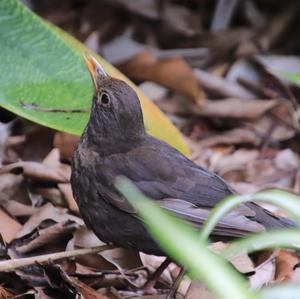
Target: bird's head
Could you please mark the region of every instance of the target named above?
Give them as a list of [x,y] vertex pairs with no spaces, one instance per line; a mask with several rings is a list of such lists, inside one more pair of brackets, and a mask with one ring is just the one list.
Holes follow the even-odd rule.
[[145,133],[142,111],[138,97],[133,88],[123,81],[112,77],[107,74],[97,60],[91,56],[85,56],[85,60],[92,79],[93,80],[94,90],[91,115],[87,126],[87,130],[90,134],[94,134],[96,138],[100,142],[110,141],[114,142],[129,141],[137,139]]

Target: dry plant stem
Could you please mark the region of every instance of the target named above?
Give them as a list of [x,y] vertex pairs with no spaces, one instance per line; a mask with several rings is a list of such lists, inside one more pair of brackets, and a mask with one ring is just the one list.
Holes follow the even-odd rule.
[[55,260],[83,255],[92,253],[96,253],[107,250],[115,248],[115,246],[111,245],[102,245],[104,246],[99,246],[91,248],[81,249],[72,250],[68,251],[54,253],[42,255],[30,257],[17,259],[7,260],[0,262],[0,272],[10,272],[15,270],[21,267],[28,266],[36,263],[36,262],[40,263],[44,263],[49,261],[50,260],[54,261]]
[[171,299],[175,298],[175,295],[180,284],[182,280],[186,273],[186,269],[183,267],[182,267],[171,288],[165,299]]
[[171,262],[169,258],[166,258],[158,268],[152,273],[143,287],[144,292],[146,295],[149,291],[150,294],[152,289],[153,289],[159,278],[165,269],[168,267]]

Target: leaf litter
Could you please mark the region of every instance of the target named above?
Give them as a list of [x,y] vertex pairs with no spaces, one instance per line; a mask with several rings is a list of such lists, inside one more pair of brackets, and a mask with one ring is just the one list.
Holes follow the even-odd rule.
[[[239,193],[248,194],[274,187],[294,192],[300,195],[299,88],[283,75],[287,72],[298,72],[300,61],[297,55],[300,44],[294,37],[297,26],[289,26],[298,19],[288,3],[273,0],[272,9],[253,0],[224,8],[223,13],[224,18],[220,19],[221,0],[215,6],[193,1],[188,4],[177,1],[141,1],[135,4],[131,1],[101,1],[79,4],[72,0],[63,3],[31,0],[27,2],[36,13],[66,30],[111,61],[144,90],[181,130],[190,146],[192,159],[198,164],[222,175]],[[142,295],[139,289],[161,262],[161,258],[114,247],[98,253],[89,248],[106,245],[84,226],[70,186],[70,158],[79,138],[69,134],[48,129],[15,117],[0,109],[0,162],[3,166],[0,170],[0,256],[9,271],[0,273],[0,298],[7,298],[24,295],[41,299],[64,298],[163,298],[179,271],[179,267],[171,263],[155,286],[155,294]],[[238,255],[230,261],[239,271],[248,277],[250,286],[256,288],[275,283],[300,281],[299,255],[293,251],[280,250],[267,253],[260,253],[256,256]],[[213,298],[212,294],[201,284],[184,277],[177,293],[177,298]],[[217,242],[212,245],[213,249],[221,252],[229,244]],[[284,215],[283,211],[273,206],[263,205],[277,215]],[[17,266],[11,264],[17,258],[22,263]],[[244,21],[237,15],[244,15]]]

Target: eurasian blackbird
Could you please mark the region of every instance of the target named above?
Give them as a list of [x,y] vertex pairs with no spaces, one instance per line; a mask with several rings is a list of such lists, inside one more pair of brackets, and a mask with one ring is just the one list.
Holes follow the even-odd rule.
[[[144,127],[143,116],[138,96],[135,92],[127,83],[107,75],[97,61],[90,55],[86,60],[94,85],[94,93],[90,118],[72,158],[72,172],[71,181],[73,192],[83,218],[86,223],[102,241],[123,247],[135,249],[149,254],[164,255],[157,243],[151,238],[132,206],[121,196],[114,186],[115,180],[118,176],[124,176],[128,178],[145,194],[154,200],[162,207],[189,221],[195,226],[200,227],[207,217],[212,207],[227,196],[236,192],[221,177],[197,165],[168,144],[147,134]],[[254,203],[245,203],[222,219],[214,231],[212,236],[214,240],[239,237],[251,232],[260,232],[270,228],[284,227],[292,225],[291,221],[276,216]]]

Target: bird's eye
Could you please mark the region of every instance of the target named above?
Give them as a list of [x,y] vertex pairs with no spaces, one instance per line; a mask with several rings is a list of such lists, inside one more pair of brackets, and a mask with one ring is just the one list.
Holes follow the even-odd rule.
[[110,97],[106,92],[102,92],[99,96],[98,98],[98,102],[102,105],[104,106],[108,106],[110,103]]

